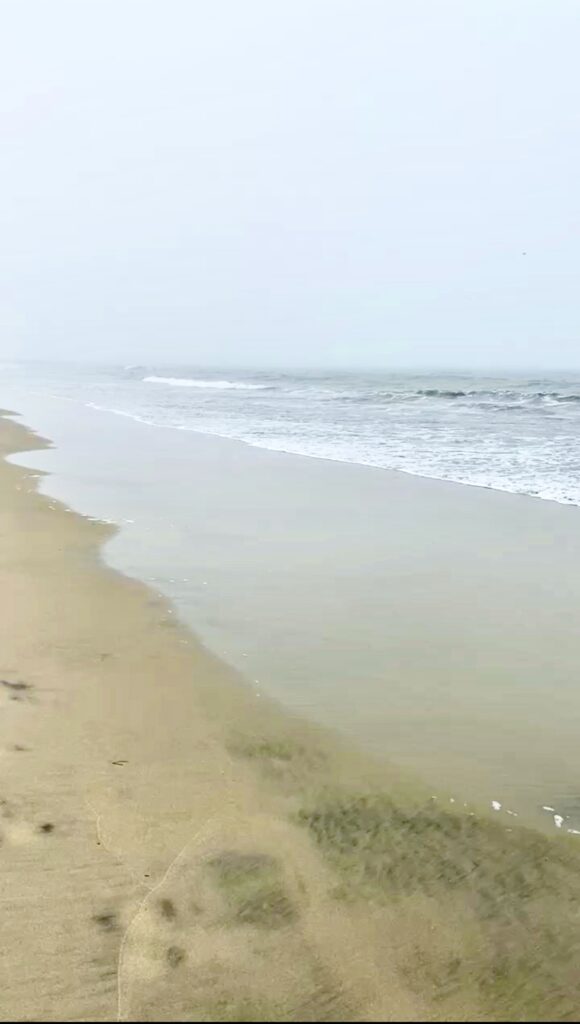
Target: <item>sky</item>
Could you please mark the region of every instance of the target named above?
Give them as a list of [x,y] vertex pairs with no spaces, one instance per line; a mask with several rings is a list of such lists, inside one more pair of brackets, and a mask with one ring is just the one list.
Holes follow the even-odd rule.
[[191,365],[493,369],[580,368],[580,4],[574,0],[161,0],[0,0],[0,358],[173,362]]

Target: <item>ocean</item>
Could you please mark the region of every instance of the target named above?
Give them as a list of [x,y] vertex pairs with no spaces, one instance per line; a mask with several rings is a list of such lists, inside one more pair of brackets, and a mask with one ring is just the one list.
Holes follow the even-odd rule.
[[580,375],[509,376],[437,375],[378,372],[292,372],[212,371],[164,365],[116,366],[6,364],[0,367],[0,384],[23,383],[30,392],[62,398],[161,427],[196,431],[240,440],[254,446],[308,456],[405,471],[412,474],[580,505]]
[[580,580],[580,377],[495,378],[374,373],[285,373],[205,370],[160,365],[111,367],[5,364],[0,371],[0,406],[19,411],[25,423],[54,442],[54,449],[18,456],[17,461],[49,473],[38,482],[43,491],[82,513],[120,526],[103,551],[107,563],[161,593],[204,644],[238,670],[257,695],[273,697],[291,711],[342,733],[347,739],[433,787],[433,795],[512,813],[543,827],[580,831],[580,746],[577,742]]

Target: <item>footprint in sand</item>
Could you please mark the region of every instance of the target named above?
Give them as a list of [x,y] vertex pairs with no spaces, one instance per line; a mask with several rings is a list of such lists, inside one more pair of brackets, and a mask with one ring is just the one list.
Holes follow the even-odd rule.
[[12,701],[21,702],[30,701],[33,689],[32,685],[20,680],[11,680],[2,678],[0,681],[0,702],[5,703]]
[[120,1020],[268,1020],[272,1019],[343,1020],[347,1008],[338,985],[329,968],[318,959],[304,927],[305,890],[275,848],[264,848],[263,834],[253,835],[249,826],[244,834],[208,836],[205,842],[195,842],[178,856],[160,884],[148,895],[125,933],[120,960]]
[[0,843],[14,845],[23,845],[52,835],[56,830],[56,824],[49,820],[42,820],[38,822],[31,821],[20,815],[17,806],[6,798],[0,798]]

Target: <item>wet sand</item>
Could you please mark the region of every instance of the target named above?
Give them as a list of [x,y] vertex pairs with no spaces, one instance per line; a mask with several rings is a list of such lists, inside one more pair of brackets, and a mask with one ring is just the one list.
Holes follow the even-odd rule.
[[[103,566],[99,553],[112,528],[83,518],[37,492],[33,471],[0,462],[0,550],[3,598],[0,653],[0,862],[2,882],[2,955],[0,959],[0,1019],[15,1020],[572,1020],[580,1013],[577,916],[580,905],[580,853],[573,837],[547,837],[452,808],[446,809],[378,763],[347,749],[338,740],[255,696],[242,678],[207,652],[178,621],[170,605],[142,585]],[[0,423],[0,455],[40,447],[40,440],[10,420]]]

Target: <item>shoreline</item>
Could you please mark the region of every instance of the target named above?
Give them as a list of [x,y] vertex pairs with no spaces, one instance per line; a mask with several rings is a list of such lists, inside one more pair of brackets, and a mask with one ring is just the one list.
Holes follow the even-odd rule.
[[345,736],[347,741],[381,758],[385,753],[405,771],[430,780],[434,791],[490,809],[494,800],[540,829],[554,833],[555,823],[541,807],[553,805],[571,829],[580,829],[580,809],[575,788],[580,756],[573,724],[580,711],[574,680],[580,651],[573,610],[580,606],[578,512],[551,502],[366,467],[287,455],[193,432],[147,429],[140,423],[66,402],[25,401],[26,419],[56,441],[53,450],[18,461],[50,471],[40,487],[84,514],[121,525],[106,546],[105,560],[124,574],[146,581],[172,601],[180,617],[211,650],[286,708]]
[[6,607],[2,623],[0,850],[5,954],[0,965],[0,1018],[10,1020],[420,1020],[567,1019],[580,1008],[575,910],[580,898],[580,855],[571,837],[545,838],[541,834],[437,806],[392,771],[252,692],[239,675],[206,650],[174,616],[169,602],[102,562],[101,546],[115,531],[37,493],[34,471],[6,461],[7,456],[50,444],[15,422],[0,419],[0,546]]
[[[236,1019],[238,1011],[265,1020],[261,1006],[296,1006],[316,1019],[318,1006],[330,999],[352,1016],[351,996],[343,999],[344,973],[366,1005],[380,999],[381,979],[356,957],[368,940],[328,894],[334,879],[301,829],[292,822],[292,805],[304,774],[327,776],[325,742],[316,729],[279,712],[268,700],[256,701],[233,672],[197,643],[186,628],[173,621],[169,604],[143,585],[102,564],[99,548],[115,529],[83,517],[35,491],[34,474],[5,461],[6,454],[41,448],[48,442],[4,418],[0,422],[0,485],[3,497],[3,563],[17,566],[5,581],[15,599],[2,627],[2,685],[0,857],[3,861],[4,955],[0,975],[0,1019],[91,1020]],[[354,960],[345,973],[341,965],[346,942]],[[306,771],[292,757],[295,749],[310,762]],[[273,975],[271,986],[263,977],[264,959]],[[219,960],[228,977],[215,977]],[[245,948],[256,937],[260,949]],[[199,894],[192,905],[190,886]]]

